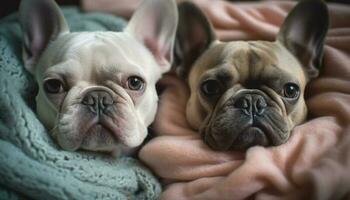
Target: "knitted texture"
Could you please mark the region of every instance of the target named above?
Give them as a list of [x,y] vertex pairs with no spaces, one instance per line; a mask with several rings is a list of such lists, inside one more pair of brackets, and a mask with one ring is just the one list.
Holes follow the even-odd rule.
[[[116,159],[107,155],[90,152],[69,152],[61,150],[50,137],[48,133],[37,118],[33,110],[36,91],[36,83],[32,76],[24,69],[21,57],[22,48],[21,37],[21,31],[17,19],[18,15],[14,14],[0,20],[0,178],[0,199],[122,199],[157,199],[161,189],[157,180],[152,173],[135,160],[127,157]],[[73,7],[67,7],[62,9],[72,31],[120,31],[125,25],[125,21],[114,16],[98,13],[92,13],[86,14]]]

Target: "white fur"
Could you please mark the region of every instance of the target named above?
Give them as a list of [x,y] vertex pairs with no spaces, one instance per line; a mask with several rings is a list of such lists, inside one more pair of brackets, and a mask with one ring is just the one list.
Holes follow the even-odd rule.
[[[24,59],[27,68],[35,77],[39,85],[39,92],[37,98],[37,113],[39,118],[52,133],[61,147],[67,150],[76,150],[80,148],[88,150],[114,152],[126,147],[132,148],[140,145],[147,135],[147,127],[153,122],[156,112],[158,99],[155,87],[157,81],[170,67],[172,60],[172,50],[175,37],[177,22],[177,11],[175,2],[171,0],[145,0],[132,18],[124,32],[81,32],[71,33],[67,31],[65,20],[53,1],[35,0],[27,0],[22,3],[20,12],[22,17],[21,22],[24,33],[25,42]],[[108,92],[112,96],[114,103],[108,113],[97,117],[88,112],[81,102],[87,91],[102,90]],[[53,14],[45,17],[58,16],[60,23],[52,25],[54,30],[63,31],[58,33],[46,32],[44,28],[35,30],[35,26],[31,27],[27,23],[38,23],[28,18],[31,11],[35,11],[39,5],[46,7]],[[69,86],[69,90],[63,94],[52,95],[45,92],[43,86],[46,78],[63,77]],[[136,74],[146,82],[144,93],[136,93],[126,88],[125,83],[128,77]],[[92,129],[100,119],[112,134],[104,131],[98,126]],[[32,32],[37,32],[41,36],[34,41],[30,40]],[[45,10],[38,10],[39,14],[45,16]],[[51,38],[50,43],[45,43],[45,38]],[[158,33],[149,35],[147,31]]]

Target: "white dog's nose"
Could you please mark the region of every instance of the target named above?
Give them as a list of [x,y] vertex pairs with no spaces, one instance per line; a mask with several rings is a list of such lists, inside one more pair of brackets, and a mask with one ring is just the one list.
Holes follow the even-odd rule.
[[100,113],[105,112],[108,108],[109,107],[114,104],[114,102],[112,96],[109,92],[101,90],[93,90],[95,91],[91,91],[86,94],[82,101],[82,104],[88,106],[93,113]]

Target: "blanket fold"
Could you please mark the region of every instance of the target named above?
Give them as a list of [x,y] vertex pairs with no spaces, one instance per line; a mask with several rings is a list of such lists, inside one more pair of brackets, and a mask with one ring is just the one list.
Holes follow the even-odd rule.
[[[210,199],[235,200],[246,199],[350,199],[350,74],[350,17],[350,7],[345,5],[328,4],[331,21],[331,26],[327,36],[323,64],[320,77],[309,84],[306,91],[306,101],[309,111],[309,121],[296,127],[287,143],[279,146],[266,148],[257,146],[248,149],[245,153],[241,153],[233,151],[221,152],[212,151],[203,143],[200,135],[189,127],[185,119],[185,108],[189,90],[185,82],[177,78],[174,74],[170,74],[162,80],[161,84],[165,89],[160,98],[159,110],[154,125],[154,130],[158,135],[141,149],[139,157],[148,165],[163,179],[165,189],[160,198],[165,200]],[[236,4],[223,1],[216,1],[196,0],[198,4],[206,13],[212,22],[219,38],[223,40],[274,40],[280,25],[287,14],[294,6],[295,2],[286,2],[240,3]]]
[[[38,120],[33,110],[36,90],[35,80],[24,70],[21,58],[22,47],[20,30],[16,14],[4,18],[0,22],[0,178],[0,199],[126,199],[157,199],[161,190],[159,183],[149,170],[132,158],[124,157],[117,159],[107,155],[88,152],[68,152],[61,150],[51,139],[44,127]],[[120,31],[125,26],[125,22],[120,18],[109,15],[97,13],[84,14],[74,7],[62,8],[72,31]]]

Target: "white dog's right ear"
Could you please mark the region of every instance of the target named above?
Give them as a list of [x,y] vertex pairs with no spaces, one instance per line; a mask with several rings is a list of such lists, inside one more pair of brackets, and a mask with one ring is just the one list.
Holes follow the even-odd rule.
[[173,50],[175,39],[178,20],[178,15],[177,8],[176,4],[174,0],[143,0],[140,6],[133,15],[125,31],[130,34],[147,47],[152,53],[157,62],[160,67],[161,72],[165,72],[169,70],[173,59]]
[[20,23],[23,33],[23,41],[24,45],[23,56],[24,65],[29,72],[34,73],[36,63],[44,50],[50,42],[56,39],[61,35],[69,32],[68,26],[60,9],[56,3],[52,0],[22,0],[20,5],[19,12],[19,19]]

